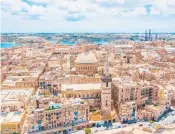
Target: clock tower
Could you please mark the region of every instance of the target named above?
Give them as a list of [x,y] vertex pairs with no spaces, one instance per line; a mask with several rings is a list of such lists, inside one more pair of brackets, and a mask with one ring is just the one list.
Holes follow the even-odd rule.
[[105,64],[104,67],[104,73],[101,79],[102,83],[101,99],[101,105],[102,117],[110,116],[111,114],[111,86],[112,78],[110,74],[109,73],[109,66],[108,55],[108,51],[107,51]]

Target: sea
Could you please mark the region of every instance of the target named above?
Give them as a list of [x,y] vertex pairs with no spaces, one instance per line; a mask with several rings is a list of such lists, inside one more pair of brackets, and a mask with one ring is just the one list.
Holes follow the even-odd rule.
[[[16,46],[20,46],[20,44],[16,44],[15,42],[0,42],[1,49],[2,48],[11,48]],[[66,45],[75,45],[76,43],[77,42],[64,41],[60,41],[60,44],[64,45],[68,44]],[[106,44],[109,42],[98,40],[100,41],[95,41],[91,43],[100,44]],[[49,40],[49,42],[50,42],[54,45],[58,42],[55,40]]]
[[1,43],[0,42],[1,48],[11,48],[16,46],[20,46],[20,44],[17,44],[13,42],[2,42]]

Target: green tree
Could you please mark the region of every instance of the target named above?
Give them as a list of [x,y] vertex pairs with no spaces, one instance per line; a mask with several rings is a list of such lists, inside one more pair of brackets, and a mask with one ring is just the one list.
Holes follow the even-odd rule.
[[89,128],[85,128],[85,134],[90,134],[91,133],[91,129]]

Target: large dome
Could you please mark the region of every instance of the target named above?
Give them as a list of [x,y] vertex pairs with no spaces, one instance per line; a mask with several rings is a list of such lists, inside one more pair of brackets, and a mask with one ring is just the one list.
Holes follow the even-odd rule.
[[84,52],[78,55],[78,56],[75,61],[75,63],[89,64],[92,63],[97,63],[97,60],[94,54],[90,51],[91,52]]

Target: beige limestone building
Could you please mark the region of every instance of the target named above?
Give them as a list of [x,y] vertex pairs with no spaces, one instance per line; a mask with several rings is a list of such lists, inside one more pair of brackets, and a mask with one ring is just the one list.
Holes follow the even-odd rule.
[[93,75],[93,74],[97,73],[97,62],[98,62],[94,54],[90,51],[84,51],[86,52],[81,52],[83,53],[79,54],[75,61],[75,63],[76,73],[79,74]]

